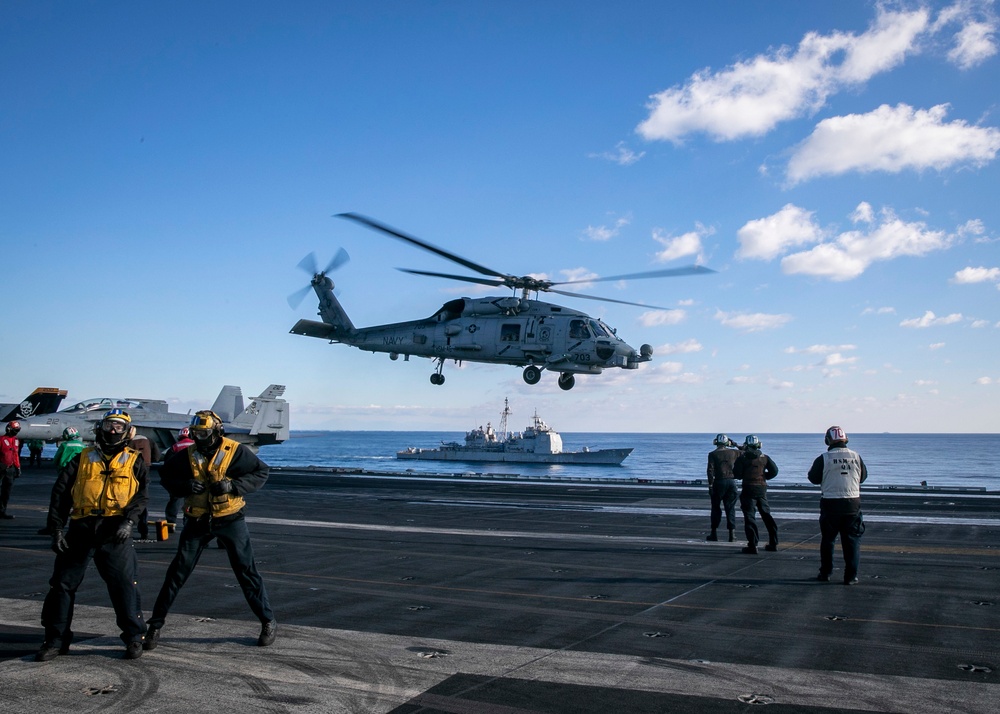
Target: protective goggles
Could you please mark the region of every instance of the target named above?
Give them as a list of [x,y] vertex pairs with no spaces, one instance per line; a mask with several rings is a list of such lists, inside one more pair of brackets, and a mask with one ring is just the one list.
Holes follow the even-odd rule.
[[105,419],[102,423],[101,427],[102,431],[113,434],[124,434],[128,427],[126,423],[118,419]]

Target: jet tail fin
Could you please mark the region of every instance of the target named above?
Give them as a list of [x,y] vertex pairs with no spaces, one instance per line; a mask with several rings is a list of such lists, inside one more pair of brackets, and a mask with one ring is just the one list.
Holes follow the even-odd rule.
[[[285,390],[285,386],[272,384],[259,395],[253,399],[247,407],[232,420],[232,425],[240,430],[246,429],[250,437],[255,437],[255,446],[280,443],[289,438],[289,406],[287,401],[281,398]],[[235,433],[233,438],[240,438]]]
[[220,392],[211,409],[225,422],[232,422],[244,411],[244,407],[242,391],[240,387],[231,385],[225,385]]
[[68,392],[62,389],[45,387],[39,387],[18,404],[14,405],[0,418],[0,422],[8,422],[12,420],[25,419],[38,415],[50,414],[56,412]]

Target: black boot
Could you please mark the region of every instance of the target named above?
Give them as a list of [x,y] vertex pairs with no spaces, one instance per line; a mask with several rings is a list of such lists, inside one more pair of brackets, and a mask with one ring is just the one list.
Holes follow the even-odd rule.
[[729,532],[729,542],[735,542],[735,538],[734,529],[730,527]]
[[717,529],[713,528],[710,533],[705,540],[710,541],[716,541],[718,540],[717,533]]

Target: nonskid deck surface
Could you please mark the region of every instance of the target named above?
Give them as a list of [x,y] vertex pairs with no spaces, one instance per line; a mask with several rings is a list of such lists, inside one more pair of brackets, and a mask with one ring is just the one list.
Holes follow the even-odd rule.
[[[45,664],[31,661],[41,639],[39,615],[53,560],[41,528],[54,472],[43,467],[17,480],[9,509],[17,519],[0,523],[4,577],[0,581],[0,675],[5,712],[160,712],[227,707],[288,712],[737,712],[751,703],[768,703],[771,711],[993,712],[1000,689],[1000,601],[1000,493],[865,492],[866,522],[859,586],[842,586],[839,549],[832,583],[818,583],[818,493],[802,480],[801,487],[771,489],[771,505],[780,530],[779,552],[743,556],[740,542],[705,542],[709,521],[707,488],[629,484],[342,475],[294,470],[276,470],[263,490],[249,497],[248,515],[257,558],[279,621],[278,641],[270,648],[256,648],[257,626],[221,549],[209,548],[175,603],[157,648],[137,661],[123,661],[105,586],[92,568],[78,594],[72,653]],[[137,543],[144,606],[147,616],[177,542],[175,534],[166,542]],[[160,517],[167,495],[154,485],[151,517]]]

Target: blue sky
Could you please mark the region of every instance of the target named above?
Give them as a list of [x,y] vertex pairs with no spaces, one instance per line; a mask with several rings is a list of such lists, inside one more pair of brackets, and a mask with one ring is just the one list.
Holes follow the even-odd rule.
[[[69,389],[68,403],[96,396],[165,397],[180,411],[209,405],[223,384],[238,384],[251,396],[272,382],[286,384],[294,429],[462,430],[495,418],[508,396],[519,428],[535,410],[560,431],[821,432],[834,422],[851,432],[1000,432],[1000,207],[1000,69],[998,8],[994,2],[746,2],[299,2],[295,3],[5,2],[0,6],[0,220],[6,293],[1,401],[15,401],[39,385]],[[448,363],[443,387],[429,384],[430,360],[400,361],[287,333],[297,319],[314,317],[314,299],[291,311],[285,299],[309,280],[295,265],[311,250],[324,262],[343,246],[352,259],[332,277],[356,326],[426,317],[453,296],[479,294],[475,286],[400,273],[395,267],[452,272],[457,266],[332,216],[345,210],[367,214],[499,271],[567,280],[699,263],[719,271],[713,275],[584,286],[586,293],[671,307],[665,312],[556,296],[555,301],[600,316],[632,345],[653,344],[654,360],[638,369],[579,378],[572,392],[560,391],[552,374],[528,387],[515,367]]]

